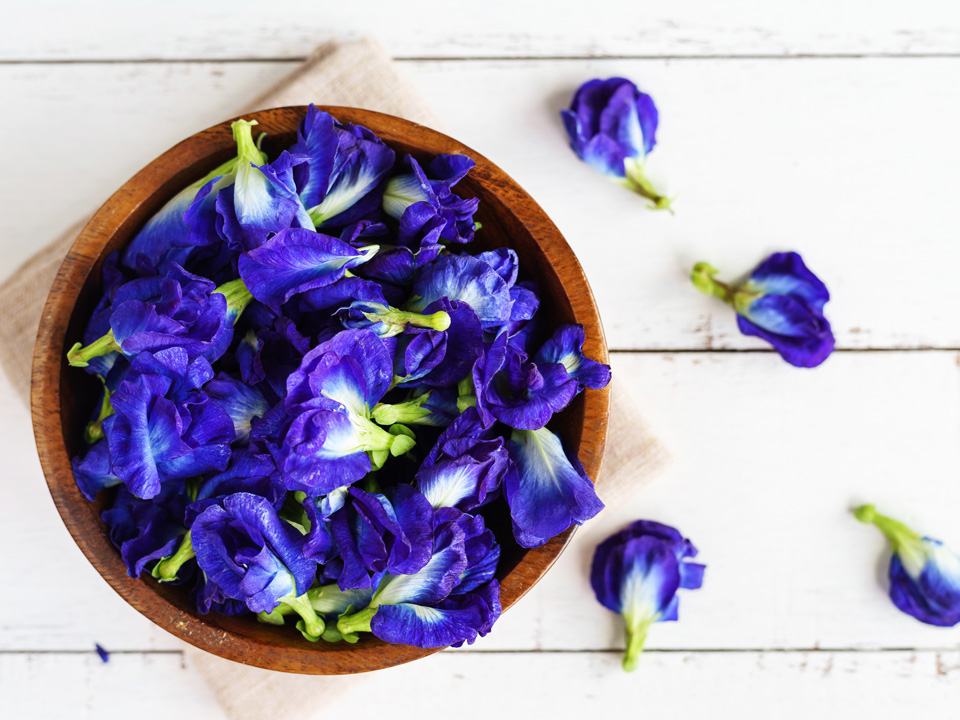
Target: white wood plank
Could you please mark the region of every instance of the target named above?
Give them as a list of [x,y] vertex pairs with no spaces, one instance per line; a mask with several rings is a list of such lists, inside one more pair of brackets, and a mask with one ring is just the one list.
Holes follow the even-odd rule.
[[0,30],[0,60],[82,59],[302,58],[322,40],[377,35],[397,57],[617,56],[792,55],[852,53],[956,53],[960,39],[960,13],[954,3],[921,0],[908,4],[883,0],[866,5],[856,0],[809,0],[801,5],[784,0],[759,4],[748,0],[728,0],[721,6],[708,0],[659,3],[652,0],[583,2],[535,0],[521,3],[500,0],[456,6],[442,0],[413,0],[402,3],[373,0],[364,3],[362,13],[351,3],[276,1],[267,12],[252,0],[211,0],[201,3],[177,0],[147,5],[116,0],[99,0],[94,6],[59,0],[15,4]]
[[[594,601],[586,578],[594,545],[627,522],[642,516],[676,525],[698,545],[708,568],[704,588],[681,598],[681,622],[657,625],[650,633],[650,648],[698,649],[845,648],[960,648],[960,629],[931,628],[897,612],[886,597],[883,582],[884,544],[878,532],[853,520],[848,508],[867,500],[960,550],[960,531],[954,518],[960,499],[955,469],[960,465],[960,355],[954,352],[839,353],[814,373],[797,373],[770,354],[619,354],[613,369],[640,410],[676,458],[665,474],[620,507],[610,508],[576,534],[575,541],[543,581],[500,621],[495,632],[475,645],[480,650],[577,650],[622,648],[620,621]],[[124,604],[90,567],[72,543],[50,502],[25,426],[27,418],[3,382],[0,403],[9,408],[0,418],[0,434],[9,484],[16,489],[16,502],[0,503],[0,547],[22,549],[5,555],[5,573],[23,593],[0,593],[0,650],[87,650],[97,641],[109,648],[128,650],[177,647],[176,642]]]
[[[352,678],[317,679],[317,704],[300,715],[304,720],[345,716],[369,718],[382,717],[409,720],[447,715],[470,720],[502,715],[508,707],[508,717],[621,717],[625,710],[634,716],[769,718],[771,711],[784,720],[806,720],[813,715],[898,720],[904,717],[947,717],[960,698],[960,652],[952,652],[648,653],[635,673],[623,673],[616,654],[480,653],[446,652],[404,666]],[[126,720],[134,707],[138,718],[158,720],[177,716],[218,720],[226,716],[202,681],[177,655],[114,655],[106,666],[94,655],[0,655],[0,708],[7,717],[46,720]]]
[[[619,349],[711,349],[764,348],[763,342],[739,335],[731,311],[692,290],[686,277],[693,262],[706,259],[734,278],[774,250],[797,249],[830,287],[834,298],[826,308],[841,348],[960,347],[960,326],[952,315],[960,303],[960,284],[936,279],[960,264],[960,245],[953,212],[960,159],[960,58],[956,59],[771,61],[645,61],[415,62],[406,64],[423,92],[445,119],[450,133],[495,160],[523,184],[556,221],[585,265],[600,304],[611,347]],[[293,63],[179,64],[28,65],[0,67],[0,93],[17,112],[4,116],[6,168],[16,169],[0,176],[2,277],[38,247],[92,209],[144,164],[182,137],[232,114],[245,100],[290,71]],[[642,200],[598,177],[569,153],[556,113],[584,78],[618,74],[634,77],[656,96],[662,112],[660,144],[651,159],[651,170],[678,198],[676,217],[647,211]]]

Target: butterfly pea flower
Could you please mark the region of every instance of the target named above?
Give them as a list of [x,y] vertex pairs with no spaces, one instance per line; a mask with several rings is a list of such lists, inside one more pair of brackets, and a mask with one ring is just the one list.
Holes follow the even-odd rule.
[[745,335],[756,336],[770,343],[783,359],[793,366],[811,368],[820,365],[834,349],[834,337],[829,323],[824,316],[823,307],[829,299],[829,293],[824,283],[806,267],[800,255],[794,252],[774,253],[754,269],[744,284],[735,286],[715,280],[717,270],[706,263],[697,263],[692,270],[692,282],[700,292],[718,297],[736,310],[739,330]]
[[476,397],[476,406],[484,423],[489,427],[498,420],[513,428],[533,430],[543,427],[555,413],[566,407],[578,392],[578,382],[568,375],[564,365],[557,363],[538,364],[528,361],[525,354],[510,345],[506,334],[500,334],[475,363],[472,376]]
[[300,366],[288,378],[284,408],[289,418],[277,457],[283,480],[289,489],[303,491],[312,496],[322,495],[360,479],[374,468],[374,460],[380,467],[389,455],[399,456],[410,450],[415,443],[411,437],[391,433],[375,424],[370,418],[372,409],[388,390],[392,379],[392,358],[382,340],[368,329],[343,330],[305,355]]
[[574,95],[570,108],[560,112],[570,141],[570,146],[580,159],[594,169],[624,185],[652,202],[651,209],[669,209],[671,201],[656,191],[646,176],[644,166],[647,156],[655,147],[659,114],[652,98],[639,90],[635,84],[627,79],[614,77],[606,80],[594,79],[583,84]]
[[253,419],[262,417],[269,407],[267,402],[260,391],[224,373],[219,373],[204,385],[203,391],[226,412],[233,422],[237,443],[246,444],[249,436]]
[[411,285],[418,270],[435,260],[444,246],[437,244],[422,245],[416,250],[403,246],[386,246],[381,244],[378,252],[359,272],[366,278],[399,287],[407,287]]
[[366,609],[340,616],[337,626],[343,635],[370,632],[386,642],[424,647],[442,647],[474,642],[478,635],[486,635],[500,614],[499,587],[493,576],[500,550],[489,530],[485,528],[482,517],[469,516],[453,508],[443,508],[435,514],[431,557],[425,566],[415,573],[404,575],[385,573],[375,578],[376,589]]
[[675,621],[678,617],[678,589],[697,589],[701,587],[705,565],[686,561],[697,555],[697,549],[674,528],[655,522],[639,520],[605,540],[596,548],[591,567],[591,584],[598,601],[608,609],[623,616],[627,640],[623,666],[626,671],[635,671],[650,626],[656,622]]
[[380,203],[380,185],[395,162],[395,153],[368,129],[358,125],[342,124],[311,104],[298,130],[298,140],[290,149],[291,154],[303,156],[307,161],[294,168],[300,199],[317,228],[334,225],[345,226],[373,212]]
[[434,427],[446,427],[461,414],[457,404],[459,394],[456,388],[445,388],[441,387],[426,389],[421,386],[413,393],[411,398],[403,402],[390,404],[381,402],[373,408],[372,417],[380,425],[388,426],[400,423],[404,425],[424,425]]
[[243,252],[259,247],[272,234],[286,228],[301,227],[313,230],[314,225],[296,192],[292,174],[293,166],[304,159],[285,152],[273,164],[263,164],[264,157],[253,141],[251,129],[257,121],[238,120],[231,125],[238,148],[238,160],[233,184],[229,188],[221,189],[216,196],[215,206],[217,214],[216,229],[234,251]]
[[470,511],[484,504],[495,497],[503,479],[512,469],[513,465],[502,438],[492,436],[484,428],[475,408],[469,408],[443,431],[434,447],[425,459],[416,475],[416,486],[434,508],[454,507],[462,511]]
[[324,626],[306,596],[315,578],[317,563],[302,555],[303,534],[280,516],[266,499],[247,493],[236,493],[205,509],[196,519],[191,527],[192,541],[198,565],[205,574],[226,596],[243,602],[250,611],[269,613],[282,603],[301,616],[305,626],[305,634],[315,637],[322,635]]
[[376,245],[357,248],[341,239],[303,228],[283,229],[261,245],[240,255],[238,263],[239,273],[253,297],[276,310],[295,295],[332,284],[344,278],[350,270],[368,261],[377,251]]
[[345,328],[367,328],[379,336],[384,338],[397,336],[409,327],[430,329],[438,331],[443,331],[449,328],[451,322],[450,315],[441,310],[428,314],[400,310],[381,303],[362,301],[356,301],[338,311]]
[[582,349],[585,339],[583,325],[564,325],[559,327],[551,338],[544,343],[534,356],[533,361],[538,365],[554,363],[562,365],[570,377],[577,381],[579,390],[586,388],[597,389],[603,388],[609,383],[611,375],[609,366],[585,357]]
[[421,569],[430,558],[433,544],[433,511],[427,499],[411,485],[400,484],[381,493],[369,493],[355,487],[349,488],[345,505],[332,516],[330,528],[332,536],[340,550],[343,568],[337,583],[341,589],[371,588],[373,575],[384,571],[394,574],[411,574]]
[[[207,245],[217,240],[215,203],[220,190],[233,184],[241,158],[238,154],[179,192],[154,215],[148,221],[124,250],[121,262],[124,267],[154,275],[166,255],[176,253],[182,262],[195,246]],[[246,162],[266,163],[266,156],[257,149],[253,142],[251,128],[254,123],[235,125],[234,136],[243,135],[241,149],[247,151]]]
[[217,360],[227,349],[232,339],[234,325],[252,298],[240,279],[217,287],[207,279],[194,275],[175,265],[167,277],[150,277],[133,280],[117,289],[109,320],[110,329],[103,336],[86,345],[76,343],[66,354],[71,365],[85,367],[94,358],[114,352],[130,356],[143,352],[153,352],[172,347],[184,348],[192,356],[201,356],[211,361]]
[[121,557],[131,578],[137,578],[149,564],[174,553],[186,531],[183,522],[185,507],[189,500],[184,488],[169,483],[159,494],[149,500],[138,498],[125,487],[120,487],[110,508],[104,511],[101,516],[107,527],[111,542],[120,549]]
[[951,627],[960,623],[960,558],[938,540],[922,536],[898,521],[877,513],[873,505],[863,505],[855,510],[855,517],[862,522],[875,525],[891,543],[893,551],[889,568],[890,598],[899,610],[927,624],[945,627]]
[[202,358],[190,359],[183,348],[170,348],[154,354],[143,352],[134,360],[128,377],[111,397],[114,414],[104,420],[102,426],[108,444],[112,470],[135,496],[148,499],[158,495],[165,480],[182,479],[225,468],[230,458],[230,446],[235,438],[234,423],[222,408],[199,390],[213,375],[212,367]]
[[514,429],[506,445],[516,471],[507,473],[503,480],[503,492],[510,510],[514,536],[522,547],[539,547],[574,524],[579,525],[598,514],[604,507],[578,459],[567,456],[560,440],[552,431],[545,427],[535,430]]
[[473,239],[475,230],[474,215],[480,202],[475,198],[464,199],[451,190],[476,164],[468,156],[443,154],[436,156],[425,171],[412,156],[408,155],[403,159],[412,172],[392,177],[387,183],[383,195],[383,209],[386,214],[399,221],[398,243],[402,245],[433,245],[443,240],[455,243],[467,243]]
[[[439,364],[443,361],[447,350],[447,334],[441,330],[408,327],[397,338],[397,346],[394,352],[394,365],[395,385],[401,387],[415,386]],[[449,327],[450,315],[444,312],[447,318],[447,326]]]
[[72,469],[75,480],[83,496],[88,500],[93,501],[100,490],[118,485],[122,482],[113,472],[107,439],[103,438],[90,447],[83,457],[74,457],[71,462]]
[[405,308],[415,312],[424,312],[428,306],[444,298],[468,305],[475,314],[485,329],[498,327],[509,320],[513,302],[508,285],[499,274],[486,263],[471,256],[442,255],[433,262],[423,268],[416,277],[412,290],[413,297]]

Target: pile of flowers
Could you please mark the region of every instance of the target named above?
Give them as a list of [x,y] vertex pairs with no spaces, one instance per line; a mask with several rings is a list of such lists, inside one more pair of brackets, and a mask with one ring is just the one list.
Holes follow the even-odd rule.
[[100,379],[104,394],[84,433],[89,447],[72,462],[77,483],[87,499],[113,487],[104,519],[131,577],[147,572],[161,582],[186,584],[200,612],[253,613],[264,623],[295,624],[306,639],[355,642],[363,631],[387,641],[432,648],[472,641],[488,632],[501,612],[496,571],[501,547],[485,520],[489,509],[510,514],[514,541],[529,549],[596,515],[603,507],[582,467],[546,424],[582,391],[607,385],[610,368],[584,357],[582,326],[546,327],[535,282],[519,279],[518,255],[506,248],[473,254],[462,251],[480,227],[473,218],[479,201],[459,196],[453,189],[475,164],[467,156],[439,155],[424,166],[408,155],[402,158],[366,128],[344,124],[311,106],[294,143],[270,162],[253,138],[253,122],[233,123],[238,155],[181,192],[148,221],[129,246],[103,263],[103,296],[68,359]]

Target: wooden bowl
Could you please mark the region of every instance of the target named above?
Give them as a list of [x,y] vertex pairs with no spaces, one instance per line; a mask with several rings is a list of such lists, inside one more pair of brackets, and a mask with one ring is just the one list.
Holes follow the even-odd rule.
[[[83,450],[83,429],[97,400],[97,381],[85,372],[68,366],[65,352],[79,337],[101,293],[101,265],[107,254],[127,244],[147,219],[178,191],[236,154],[229,120],[191,136],[153,161],[112,196],[84,228],[61,267],[46,302],[35,350],[32,381],[32,410],[36,442],[49,489],[64,522],[77,544],[101,575],[128,603],[161,627],[197,647],[231,660],[274,670],[310,674],[347,674],[389,667],[429,655],[436,650],[387,644],[369,635],[358,643],[307,643],[294,628],[260,624],[252,618],[200,614],[192,606],[183,587],[157,584],[152,578],[130,579],[100,517],[110,494],[103,491],[93,504],[82,497],[75,483],[69,460]],[[457,186],[457,193],[481,199],[477,218],[483,226],[470,250],[475,252],[496,247],[512,247],[519,255],[522,276],[537,281],[550,326],[578,322],[586,328],[586,354],[604,363],[609,359],[596,305],[582,268],[561,234],[533,199],[492,162],[447,136],[399,118],[352,108],[324,108],[340,121],[367,126],[401,155],[407,152],[422,161],[438,153],[463,153],[477,160],[476,168]],[[609,389],[585,391],[550,424],[571,451],[576,450],[590,478],[596,479],[602,463],[609,408]],[[526,550],[513,543],[506,517],[491,523],[503,548],[498,572],[503,609],[509,608],[545,574],[570,539],[572,528],[539,548]],[[244,115],[259,122],[257,129],[268,133],[264,147],[270,156],[292,143],[306,107],[288,107]]]

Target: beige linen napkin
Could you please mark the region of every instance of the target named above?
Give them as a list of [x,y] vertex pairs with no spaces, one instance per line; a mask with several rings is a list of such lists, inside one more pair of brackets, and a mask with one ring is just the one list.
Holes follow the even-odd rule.
[[[345,44],[331,42],[323,45],[287,78],[241,111],[311,103],[357,107],[393,114],[434,128],[440,125],[415,88],[380,45],[371,39]],[[307,718],[321,696],[327,701],[361,680],[363,676],[328,678],[284,674],[241,665],[189,647],[188,654],[193,665],[204,675],[231,720],[247,720],[291,716]],[[0,318],[0,364],[25,402],[28,402],[32,351],[45,298],[61,263],[86,221],[72,227],[63,235],[36,253],[0,289],[0,307],[9,308]],[[630,497],[664,467],[670,458],[643,423],[634,405],[615,380],[604,468],[596,487],[603,502],[612,506]],[[8,311],[19,307],[20,313]]]

